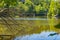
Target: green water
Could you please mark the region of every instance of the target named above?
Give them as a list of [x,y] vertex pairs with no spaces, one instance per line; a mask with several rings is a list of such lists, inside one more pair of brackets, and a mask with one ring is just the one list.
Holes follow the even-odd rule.
[[[59,29],[60,30],[59,28],[55,28],[56,25],[60,23],[60,19],[58,19],[54,17],[55,18],[37,18],[37,20],[34,18],[35,19],[31,18],[28,20],[16,20],[19,25],[19,26],[16,27],[16,25],[12,25],[8,26],[12,28],[8,29],[8,27],[6,25],[2,24],[0,24],[0,34],[4,34],[5,35],[6,34],[18,36],[23,35],[31,34],[35,33],[39,33],[43,31],[54,31],[60,33]],[[14,24],[12,22],[8,20],[7,22],[10,24]],[[31,20],[32,19],[34,20]],[[1,23],[1,22],[0,21],[0,23]],[[11,33],[11,31],[12,31],[12,32]]]
[[[60,33],[60,31],[59,31],[60,29],[59,28],[55,28],[56,25],[58,25],[60,23],[60,19],[57,19],[57,18],[47,18],[47,19],[45,19],[44,18],[40,20],[20,20],[18,21],[19,23],[23,24],[21,25],[21,28],[23,28],[22,31],[19,32],[19,31],[17,35],[27,35],[27,34],[32,34],[35,33],[36,34],[36,33],[39,33],[43,31],[54,31]],[[20,22],[19,21],[20,21]],[[23,27],[24,27],[24,28]]]

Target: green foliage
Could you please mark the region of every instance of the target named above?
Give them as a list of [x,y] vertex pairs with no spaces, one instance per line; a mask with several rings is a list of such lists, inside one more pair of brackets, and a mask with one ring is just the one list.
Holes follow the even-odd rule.
[[50,14],[54,15],[55,13],[54,12],[58,9],[60,8],[60,3],[53,0],[54,1],[50,0],[25,0],[25,3],[22,2],[18,0],[0,0],[0,7],[8,7],[6,8],[11,7],[16,7],[19,11],[23,12],[27,12],[31,13],[29,12],[34,13],[32,12],[41,13],[39,12],[48,10],[50,11],[46,14],[48,15],[52,15]]
[[57,2],[56,6],[57,4],[57,8],[60,8],[60,2]]
[[34,5],[33,2],[32,2],[29,0],[25,0],[25,5],[29,6]]
[[0,0],[0,6],[4,6],[2,5],[7,6],[13,6],[17,5],[18,1],[19,0]]
[[25,5],[22,6],[22,7],[25,12],[29,10],[29,7]]
[[4,3],[7,4],[12,5],[16,5],[17,1],[18,0],[4,0]]
[[21,11],[27,12],[29,10],[29,6],[26,6],[28,5],[21,3],[23,2],[19,2],[17,8]]
[[2,8],[4,5],[4,1],[0,0],[0,7]]
[[54,12],[58,9],[57,8],[56,6],[57,6],[55,1],[53,0],[52,0],[50,4],[49,12],[48,12],[47,16],[51,15],[53,17],[58,13]]
[[34,8],[34,9],[38,14],[40,12],[41,8],[41,6],[40,5],[36,5]]

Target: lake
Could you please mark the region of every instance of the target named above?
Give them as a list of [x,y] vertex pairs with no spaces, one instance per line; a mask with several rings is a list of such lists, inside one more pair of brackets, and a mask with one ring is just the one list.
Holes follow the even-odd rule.
[[[38,35],[40,35],[44,30],[46,34],[46,31],[50,32],[48,34],[51,32],[52,30],[53,32],[60,33],[60,29],[55,27],[57,25],[60,23],[60,19],[55,18],[54,16],[53,18],[14,18],[15,21],[14,21],[15,23],[14,24],[12,20],[7,20],[7,22],[9,25],[7,25],[4,23],[4,24],[2,24],[3,23],[3,21],[0,21],[0,26],[1,28],[0,28],[0,34],[5,34],[5,35],[8,34],[8,35],[14,35],[15,37],[14,38],[17,40],[16,38],[18,38],[19,40],[23,40],[23,37],[25,37],[26,39],[28,38],[26,38],[28,36],[28,37],[32,37],[33,38],[32,36],[34,35],[34,36],[36,36],[36,39]],[[34,40],[34,39],[31,39],[29,38],[29,40]],[[19,25],[17,25],[15,23],[18,23]],[[22,39],[20,39],[20,36]],[[2,28],[4,29],[2,30]],[[39,38],[37,40],[39,40]],[[44,39],[44,38],[41,38]],[[7,26],[9,26],[7,27]],[[58,35],[60,35],[58,34]],[[54,35],[55,36],[55,35]],[[52,36],[53,37],[53,36]],[[16,38],[15,38],[16,37]]]

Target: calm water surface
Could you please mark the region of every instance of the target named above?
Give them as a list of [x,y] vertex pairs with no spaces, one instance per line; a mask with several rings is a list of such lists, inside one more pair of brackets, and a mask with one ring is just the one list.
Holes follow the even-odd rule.
[[[13,39],[16,40],[60,40],[60,29],[55,28],[54,26],[59,24],[60,23],[60,19],[54,18],[49,19],[51,18],[18,18],[18,20],[31,20],[29,21],[35,23],[31,26],[35,25],[37,27],[34,28],[33,26],[33,30],[29,31],[28,34],[23,35],[24,36],[21,35]],[[22,33],[24,34],[24,32]],[[30,33],[32,34],[29,34]]]

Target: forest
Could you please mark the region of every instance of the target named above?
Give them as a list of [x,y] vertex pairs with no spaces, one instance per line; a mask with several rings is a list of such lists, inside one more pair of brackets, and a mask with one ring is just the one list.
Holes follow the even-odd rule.
[[[8,9],[9,9],[11,14],[15,17],[21,17],[25,16],[23,17],[28,16],[28,17],[31,16],[29,17],[33,16],[31,17],[38,16],[59,16],[60,14],[60,1],[58,0],[54,1],[56,0],[9,0],[11,1],[7,0],[0,0],[0,10],[3,10],[7,8]],[[13,11],[12,12],[12,10],[13,10]]]

